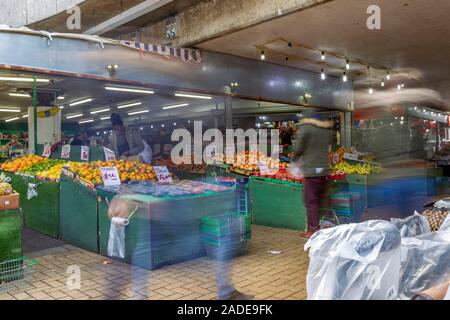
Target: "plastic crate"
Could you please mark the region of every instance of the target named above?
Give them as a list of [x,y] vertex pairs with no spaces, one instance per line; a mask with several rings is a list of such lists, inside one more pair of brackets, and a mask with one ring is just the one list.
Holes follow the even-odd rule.
[[348,216],[359,217],[361,214],[361,194],[356,192],[338,192],[340,193],[333,194],[329,196],[329,200],[330,208],[333,209],[338,216]]

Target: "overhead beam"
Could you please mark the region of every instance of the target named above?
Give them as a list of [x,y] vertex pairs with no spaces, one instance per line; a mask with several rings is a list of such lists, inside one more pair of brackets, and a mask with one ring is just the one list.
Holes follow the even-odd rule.
[[271,0],[210,0],[188,9],[176,15],[177,35],[176,39],[166,39],[166,21],[160,21],[139,30],[140,41],[145,42],[159,44],[171,43],[172,45],[181,47],[192,46],[202,42],[244,29],[251,26],[285,15],[329,2],[334,0],[279,0],[275,1]]
[[147,0],[115,16],[84,32],[85,34],[92,35],[100,35],[104,34],[121,26],[133,20],[151,12],[169,3],[173,2],[173,0]]

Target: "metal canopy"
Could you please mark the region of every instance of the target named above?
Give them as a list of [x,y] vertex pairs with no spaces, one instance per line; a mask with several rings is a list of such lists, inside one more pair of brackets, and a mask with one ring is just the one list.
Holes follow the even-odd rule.
[[[203,52],[202,63],[198,64],[188,63],[154,54],[144,53],[115,44],[108,39],[90,37],[85,39],[78,35],[72,38],[62,34],[56,34],[44,36],[37,34],[0,30],[0,69],[6,69],[87,78],[109,81],[130,85],[141,85],[160,90],[174,91],[179,90],[217,95],[223,94],[230,83],[238,82],[239,86],[235,92],[237,96],[258,100],[294,104],[301,104],[300,97],[306,93],[313,94],[309,105],[330,108],[346,108],[352,97],[352,83],[343,83],[341,79],[330,77],[323,82],[318,74],[229,55],[209,52]],[[118,64],[119,68],[114,78],[110,77],[107,66],[112,64]]]

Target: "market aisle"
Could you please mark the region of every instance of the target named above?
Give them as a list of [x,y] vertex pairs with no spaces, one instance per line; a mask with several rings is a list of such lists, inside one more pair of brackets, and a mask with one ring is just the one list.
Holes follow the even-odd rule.
[[[32,255],[41,263],[28,278],[22,289],[7,293],[0,293],[0,299],[167,299],[216,299],[216,290],[214,272],[214,261],[205,257],[153,271],[149,271],[118,262],[104,265],[105,257],[82,250],[69,245],[64,245],[46,249]],[[306,299],[305,281],[308,264],[308,256],[303,250],[304,240],[299,239],[298,232],[257,226],[253,226],[253,238],[250,242],[248,254],[232,261],[232,277],[237,289],[258,299]],[[81,267],[81,288],[77,290],[69,290],[66,285],[68,277],[67,268],[72,265]],[[281,251],[280,255],[267,252],[269,251]]]

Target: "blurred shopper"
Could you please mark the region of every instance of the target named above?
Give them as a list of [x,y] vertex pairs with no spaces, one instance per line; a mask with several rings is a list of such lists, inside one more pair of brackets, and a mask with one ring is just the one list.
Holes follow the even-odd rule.
[[117,157],[122,158],[144,162],[151,160],[151,150],[149,146],[145,143],[141,136],[139,131],[135,128],[131,127],[126,128],[120,115],[114,112],[111,116],[111,120],[113,131],[110,143]]
[[81,136],[80,133],[76,133],[72,139],[70,140],[69,144],[72,146],[80,146],[84,145],[84,143],[82,139],[81,140]]
[[303,238],[307,239],[320,229],[320,205],[324,194],[326,190],[327,178],[330,169],[329,164],[328,152],[330,143],[331,129],[333,125],[333,121],[324,118],[318,113],[309,110],[303,113],[305,117],[302,121],[297,134],[296,143],[292,160],[294,162],[300,159],[300,164],[304,177],[304,192],[305,204],[307,212],[308,228],[305,232],[300,235]]

